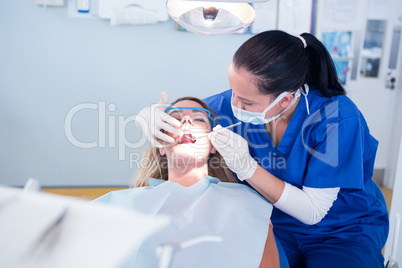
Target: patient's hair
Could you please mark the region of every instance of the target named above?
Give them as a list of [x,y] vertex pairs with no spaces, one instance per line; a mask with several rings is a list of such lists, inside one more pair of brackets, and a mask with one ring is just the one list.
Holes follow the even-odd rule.
[[[164,180],[168,180],[168,167],[167,160],[166,156],[160,154],[158,148],[151,146],[148,150],[142,157],[148,160],[148,162],[146,165],[141,167],[136,177],[135,182],[135,187],[139,187],[148,186],[148,179],[152,178]],[[211,154],[208,160],[208,175],[219,179],[224,182],[237,182],[229,168],[227,167],[223,158],[218,151],[214,154]],[[211,117],[216,120],[216,116],[206,103],[200,99],[193,97],[182,97],[173,102],[171,106],[181,101],[187,100],[197,102],[204,108],[211,112]]]

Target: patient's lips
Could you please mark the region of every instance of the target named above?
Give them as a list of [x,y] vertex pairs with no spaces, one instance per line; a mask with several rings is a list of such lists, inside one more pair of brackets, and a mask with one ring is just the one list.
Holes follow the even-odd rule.
[[178,141],[178,144],[195,143],[196,140],[194,136],[193,135],[189,133],[187,133],[183,134],[180,138],[179,136],[177,143]]

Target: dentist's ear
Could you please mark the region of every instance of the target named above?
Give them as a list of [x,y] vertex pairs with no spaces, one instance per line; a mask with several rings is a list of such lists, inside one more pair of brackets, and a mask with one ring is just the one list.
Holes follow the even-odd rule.
[[281,104],[282,108],[286,108],[290,105],[293,100],[294,96],[292,94],[288,94],[280,101],[280,106]]
[[286,95],[280,102],[280,103],[282,107],[283,108],[287,108],[292,102],[295,97],[294,95],[289,93],[289,94]]

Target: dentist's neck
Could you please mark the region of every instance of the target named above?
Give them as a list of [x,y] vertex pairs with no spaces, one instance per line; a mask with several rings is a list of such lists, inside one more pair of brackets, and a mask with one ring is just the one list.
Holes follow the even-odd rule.
[[185,160],[181,163],[177,163],[178,161],[175,162],[172,167],[170,162],[169,164],[168,175],[168,181],[176,182],[186,187],[190,186],[196,183],[200,180],[208,175],[208,168],[207,163],[185,163]]

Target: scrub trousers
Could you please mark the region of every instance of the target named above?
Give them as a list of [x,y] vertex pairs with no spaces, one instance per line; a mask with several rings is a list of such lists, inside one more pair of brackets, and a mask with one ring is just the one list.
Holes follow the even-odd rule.
[[290,268],[287,259],[286,254],[277,236],[274,233],[274,236],[276,243],[279,255],[280,263],[280,268]]
[[365,243],[359,241],[336,237],[327,237],[297,234],[276,228],[274,231],[282,246],[286,254],[290,268],[365,268],[384,268],[384,258],[381,251]]

